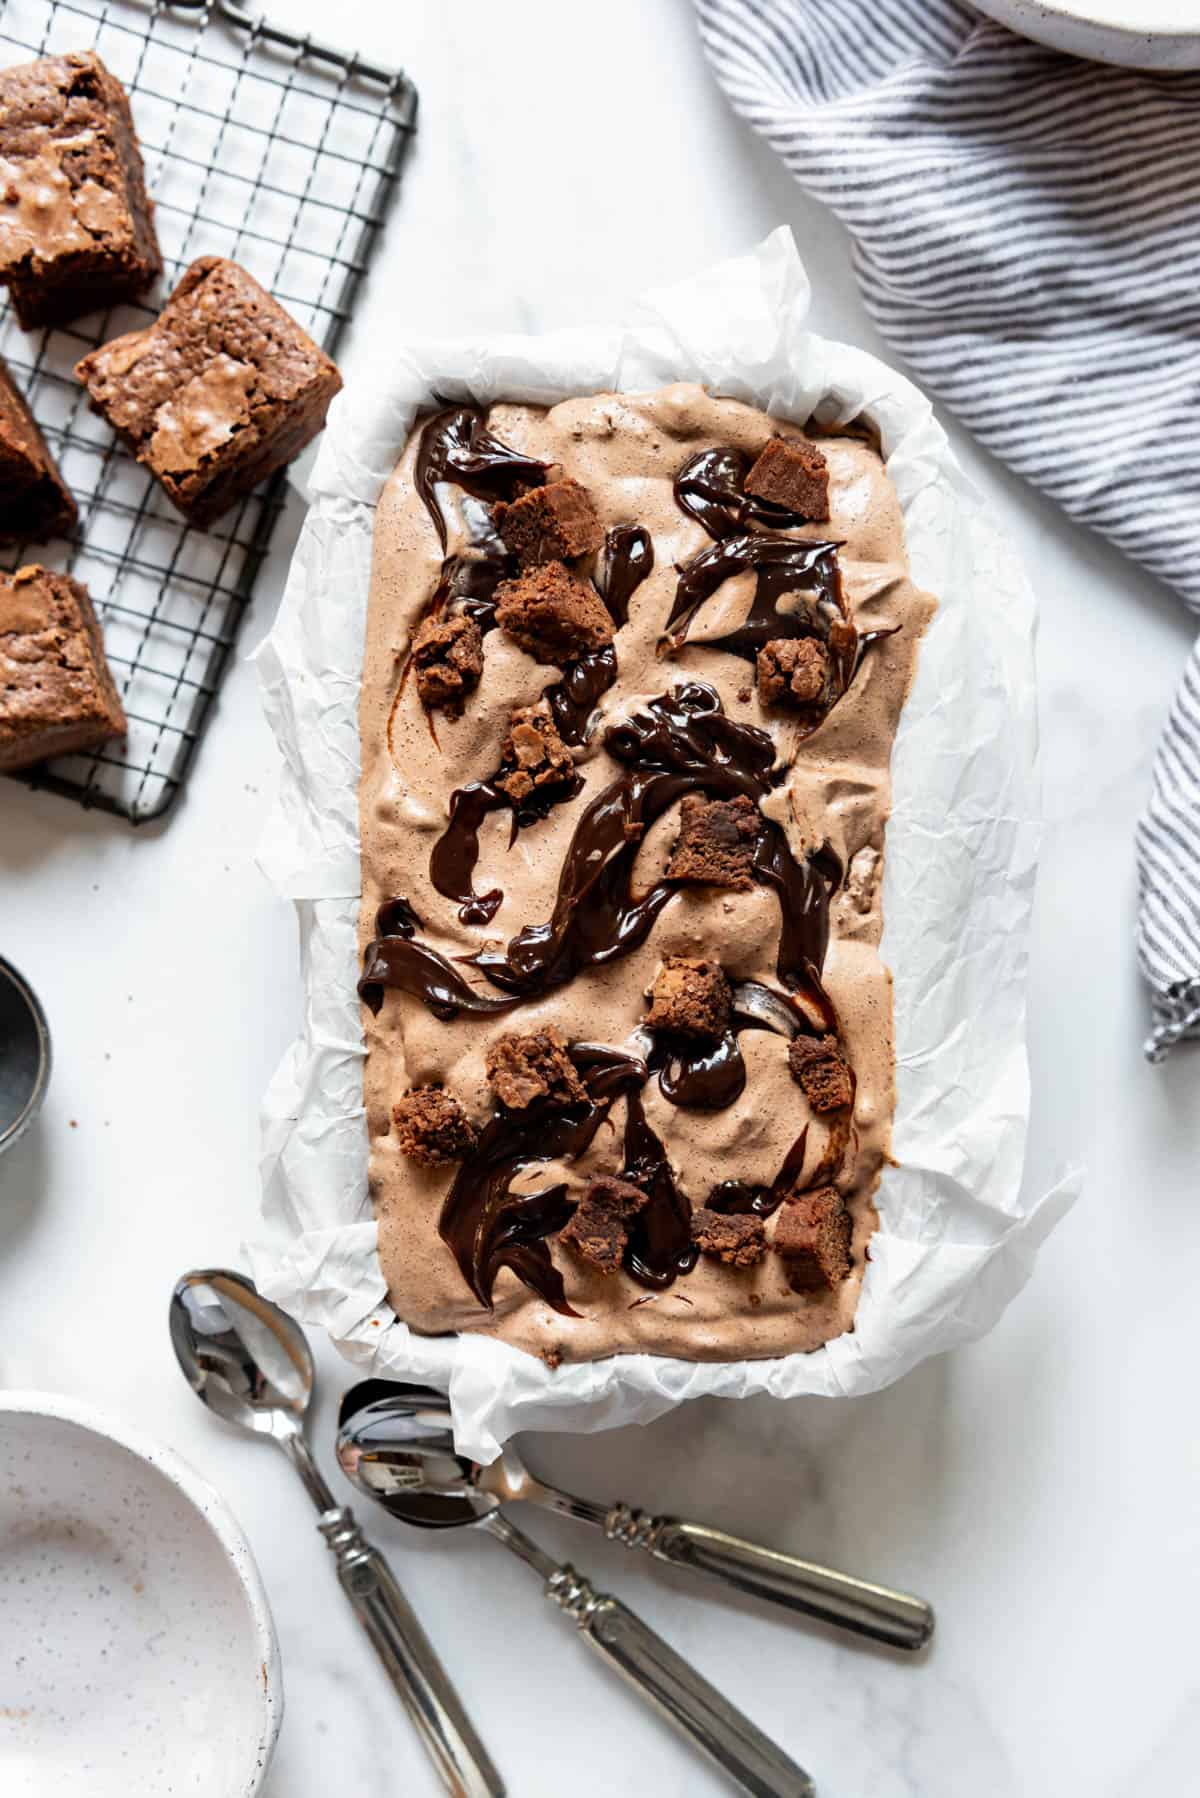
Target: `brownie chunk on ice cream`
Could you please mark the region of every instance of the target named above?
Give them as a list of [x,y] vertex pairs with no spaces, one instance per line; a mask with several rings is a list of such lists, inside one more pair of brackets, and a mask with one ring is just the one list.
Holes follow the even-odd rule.
[[94,410],[104,416],[138,460],[154,475],[173,504],[195,525],[211,524],[268,475],[291,460],[322,428],[330,402],[343,383],[335,365],[291,317],[243,268],[223,258],[204,257],[190,265],[153,326],[111,340],[75,365]]
[[424,1086],[405,1095],[393,1106],[393,1124],[397,1145],[401,1153],[422,1165],[430,1167],[442,1165],[461,1159],[474,1147],[477,1133],[457,1099],[442,1088]]
[[761,817],[753,801],[742,794],[732,800],[710,800],[699,794],[690,794],[681,802],[679,835],[667,867],[667,878],[732,889],[749,889],[754,855],[762,830]]
[[711,1040],[721,1036],[729,1026],[732,1006],[731,989],[720,964],[709,960],[672,956],[666,959],[651,988],[651,1002],[646,1021],[648,1029]]
[[601,1175],[591,1181],[573,1216],[561,1232],[557,1239],[597,1271],[610,1275],[619,1271],[629,1240],[628,1223],[648,1204],[648,1194],[640,1188],[620,1178]]
[[540,792],[557,794],[576,780],[575,763],[559,733],[548,705],[542,700],[535,705],[514,710],[510,718],[509,730],[502,747],[501,765],[496,783],[517,806],[527,802]]
[[569,560],[599,549],[605,535],[590,495],[584,487],[570,478],[535,487],[511,503],[496,506],[496,522],[505,544],[525,565]]
[[691,1226],[692,1240],[701,1251],[728,1265],[742,1267],[754,1265],[763,1259],[767,1251],[764,1221],[754,1214],[724,1214],[701,1207],[692,1213]]
[[483,669],[482,635],[477,624],[462,613],[448,617],[430,616],[420,626],[413,641],[412,660],[418,693],[427,710],[443,708],[453,715],[461,710],[464,699],[478,685]]
[[154,282],[162,267],[138,144],[125,90],[97,55],[90,53],[53,56],[0,72],[0,281],[8,285],[19,323],[25,328],[69,322],[80,314],[137,298]]
[[498,1100],[510,1110],[523,1110],[539,1102],[549,1106],[566,1106],[586,1099],[586,1091],[568,1055],[566,1041],[559,1030],[550,1027],[524,1035],[514,1034],[503,1037],[489,1048],[486,1060],[487,1075]]
[[830,1187],[789,1199],[780,1210],[775,1222],[773,1248],[785,1258],[790,1286],[797,1291],[813,1291],[833,1288],[847,1277],[851,1269],[850,1250],[852,1222],[837,1191]]
[[813,1110],[822,1114],[836,1111],[853,1103],[854,1083],[853,1075],[834,1036],[826,1035],[820,1038],[801,1036],[795,1038],[789,1046],[789,1067]]
[[785,705],[800,709],[818,711],[829,701],[831,668],[829,654],[822,644],[811,638],[772,639],[758,652],[756,664],[758,694],[764,706]]
[[778,437],[769,441],[746,476],[745,489],[747,493],[809,520],[821,521],[829,518],[829,477],[827,460],[819,448],[803,440]]
[[537,661],[562,666],[588,652],[599,650],[612,642],[615,631],[612,618],[597,592],[570,572],[560,560],[533,565],[497,588],[497,622],[508,637]]

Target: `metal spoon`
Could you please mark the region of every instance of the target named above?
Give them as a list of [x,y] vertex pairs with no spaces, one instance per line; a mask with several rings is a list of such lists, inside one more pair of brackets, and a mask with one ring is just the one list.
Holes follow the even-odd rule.
[[337,1504],[305,1440],[303,1420],[313,1392],[314,1372],[310,1349],[302,1330],[284,1311],[260,1295],[250,1280],[226,1269],[187,1273],[175,1286],[170,1307],[170,1335],[181,1368],[196,1394],[224,1419],[257,1434],[270,1436],[288,1455],[320,1513],[318,1528],[334,1555],[339,1581],[386,1669],[448,1791],[456,1798],[504,1798],[505,1787],[473,1728],[442,1665],[383,1557],[366,1542],[349,1508]]
[[[500,1499],[475,1484],[456,1455],[443,1397],[433,1393],[434,1406],[424,1412],[415,1399],[405,1417],[398,1417],[389,1400],[355,1411],[354,1396],[382,1387],[382,1382],[367,1382],[348,1393],[341,1406],[337,1452],[340,1465],[352,1483],[406,1523],[433,1530],[481,1524],[543,1579],[545,1594],[575,1621],[587,1643],[753,1798],[816,1798],[811,1778],[687,1662],[618,1599],[598,1592],[570,1565],[560,1565],[499,1513]],[[381,1436],[377,1445],[371,1438],[375,1427]]]
[[902,1649],[917,1650],[930,1641],[935,1614],[923,1599],[753,1544],[698,1523],[645,1515],[621,1502],[606,1506],[567,1494],[534,1478],[510,1443],[497,1461],[485,1467],[454,1452],[451,1412],[443,1393],[407,1383],[366,1381],[351,1389],[342,1402],[342,1418],[356,1412],[354,1427],[342,1437],[378,1452],[386,1449],[404,1453],[414,1466],[414,1483],[445,1493],[468,1486],[499,1504],[531,1502],[597,1527],[625,1547],[644,1549],[665,1563],[719,1579],[739,1590]]

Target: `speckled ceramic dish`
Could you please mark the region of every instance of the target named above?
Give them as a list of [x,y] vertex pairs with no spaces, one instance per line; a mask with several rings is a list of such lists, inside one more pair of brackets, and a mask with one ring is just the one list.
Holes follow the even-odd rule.
[[1025,36],[1077,56],[1139,68],[1177,72],[1200,67],[1200,0],[971,0],[979,11]]
[[261,1790],[283,1712],[275,1631],[256,1567],[236,1522],[216,1494],[175,1457],[70,1400],[45,1393],[0,1393],[0,1790],[6,1798],[44,1798],[51,1792],[87,1794],[85,1798],[246,1798]]

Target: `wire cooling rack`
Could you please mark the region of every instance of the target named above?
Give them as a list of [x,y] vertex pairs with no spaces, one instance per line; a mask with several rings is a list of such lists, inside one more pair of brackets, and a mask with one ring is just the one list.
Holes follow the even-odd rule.
[[94,48],[129,90],[166,269],[149,307],[123,306],[41,334],[22,332],[6,304],[0,314],[0,350],[32,407],[81,510],[75,542],[20,548],[6,566],[33,560],[71,572],[88,585],[103,625],[107,653],[129,717],[129,738],[99,754],[62,757],[25,776],[30,782],[140,823],[163,816],[182,790],[282,504],[286,475],[278,474],[207,531],[190,528],[87,404],[72,367],[88,349],[149,321],[188,263],[202,255],[225,255],[247,268],[332,355],[367,267],[416,122],[417,92],[405,77],[282,30],[229,0],[0,0],[0,67],[46,54]]

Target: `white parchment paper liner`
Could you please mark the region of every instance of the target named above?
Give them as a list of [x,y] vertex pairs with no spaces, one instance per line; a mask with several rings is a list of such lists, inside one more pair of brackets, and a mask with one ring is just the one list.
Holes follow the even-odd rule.
[[[450,1390],[460,1448],[486,1461],[520,1427],[589,1431],[652,1418],[686,1397],[865,1393],[893,1381],[925,1357],[985,1333],[1028,1277],[1038,1245],[1075,1195],[1071,1176],[1035,1195],[1023,1180],[1029,1098],[1024,1005],[1029,919],[1039,838],[1032,596],[1011,550],[958,468],[928,403],[912,385],[867,354],[805,331],[809,286],[789,232],[780,228],[753,252],[646,298],[628,326],[476,341],[418,341],[335,402],[312,480],[312,502],[275,627],[257,655],[264,702],[286,763],[280,798],[261,857],[267,874],[300,912],[306,1021],[265,1096],[262,1165],[264,1234],[250,1253],[260,1287],[307,1322],[320,1324],[364,1374],[425,1379]],[[375,503],[421,408],[441,398],[546,403],[589,391],[649,389],[687,379],[796,421],[874,419],[904,511],[914,578],[940,599],[894,748],[894,812],[887,831],[883,955],[894,971],[898,1098],[893,1148],[900,1166],[886,1173],[855,1329],[813,1353],[724,1365],[636,1354],[550,1370],[538,1359],[479,1335],[421,1338],[396,1319],[387,1300],[367,1190],[355,936],[359,886],[357,711]]]

